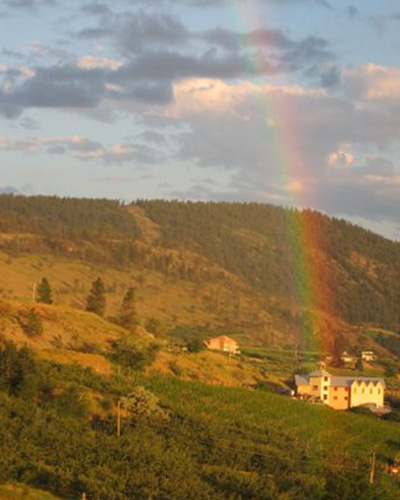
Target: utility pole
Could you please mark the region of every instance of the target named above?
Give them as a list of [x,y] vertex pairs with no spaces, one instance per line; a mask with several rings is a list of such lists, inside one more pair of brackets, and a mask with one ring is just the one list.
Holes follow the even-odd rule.
[[370,484],[373,484],[374,482],[375,474],[376,458],[376,454],[377,453],[373,452],[371,460],[371,467],[370,471],[369,480]]
[[121,414],[120,410],[121,406],[121,402],[119,400],[117,403],[117,437],[120,437],[121,431]]

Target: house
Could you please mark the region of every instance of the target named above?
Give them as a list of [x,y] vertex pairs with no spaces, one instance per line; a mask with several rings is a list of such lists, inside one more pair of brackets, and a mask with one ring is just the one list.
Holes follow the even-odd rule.
[[372,351],[361,351],[360,355],[362,360],[368,362],[375,361],[377,358],[376,354]]
[[220,351],[227,352],[231,354],[239,354],[240,352],[238,344],[235,340],[225,335],[222,335],[215,338],[207,340],[204,343],[207,348],[211,350],[215,350]]
[[385,381],[381,378],[357,377],[335,376],[326,371],[322,362],[316,371],[314,371],[308,375],[295,375],[296,393],[302,398],[321,402],[335,409],[342,410],[348,409],[354,407],[370,404],[374,405],[378,408],[382,408],[384,404]]
[[351,367],[355,367],[356,364],[358,359],[357,357],[350,354],[346,351],[343,351],[342,355],[341,356],[341,361],[347,366]]

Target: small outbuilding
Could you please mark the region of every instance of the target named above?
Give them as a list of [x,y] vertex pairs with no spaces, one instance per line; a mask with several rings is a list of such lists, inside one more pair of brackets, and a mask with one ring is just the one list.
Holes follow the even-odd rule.
[[232,354],[239,354],[240,352],[238,343],[233,339],[225,335],[222,335],[205,341],[204,344],[208,349],[213,350],[225,352]]

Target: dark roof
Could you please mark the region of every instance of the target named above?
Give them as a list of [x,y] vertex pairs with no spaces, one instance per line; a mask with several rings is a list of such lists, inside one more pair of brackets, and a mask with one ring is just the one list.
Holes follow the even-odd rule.
[[316,370],[312,372],[307,376],[312,377],[331,377],[331,376],[327,371],[323,370]]
[[[368,385],[372,383],[376,386],[379,382],[386,388],[385,380],[382,378],[356,377],[336,376],[332,376],[328,373],[330,377],[330,386],[337,387],[350,387],[356,384],[361,385],[362,381],[363,382]],[[322,373],[319,376],[326,376],[324,371],[317,371],[307,375],[295,375],[295,382],[297,386],[302,385],[310,385],[310,376],[317,376],[316,373]]]

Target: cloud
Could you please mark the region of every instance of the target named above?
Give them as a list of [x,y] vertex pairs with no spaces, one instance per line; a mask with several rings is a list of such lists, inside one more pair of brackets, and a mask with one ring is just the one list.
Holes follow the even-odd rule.
[[[282,7],[295,5],[304,6],[317,6],[332,9],[331,4],[326,0],[261,0],[261,3],[272,4]],[[208,7],[217,7],[226,5],[226,0],[164,0],[164,4],[179,4],[191,7],[201,8]],[[160,4],[160,0],[128,0],[132,5],[142,4],[151,5]]]
[[351,153],[345,151],[339,150],[338,150],[329,154],[328,158],[327,159],[328,164],[332,167],[348,167],[354,164],[355,162],[355,156]]
[[125,54],[134,54],[146,48],[146,50],[153,47],[177,46],[188,41],[191,36],[190,32],[185,27],[179,20],[167,14],[159,14],[151,15],[140,12],[141,13],[124,15],[118,24],[118,28],[115,33],[117,42]]
[[12,186],[3,186],[5,187],[0,187],[0,194],[17,194],[20,192],[19,189],[16,188]]
[[346,8],[346,12],[348,16],[350,19],[354,19],[358,17],[360,12],[358,8],[353,5],[351,5]]
[[98,68],[114,70],[118,69],[122,66],[122,62],[116,59],[100,58],[95,56],[87,55],[85,56],[80,56],[77,66],[82,69],[93,69]]
[[347,69],[343,71],[344,80],[344,84],[351,95],[356,98],[360,99],[364,99],[368,101],[391,100],[400,100],[400,68],[394,67],[390,68],[370,63],[360,68]]
[[98,2],[94,2],[88,3],[82,6],[81,10],[83,13],[95,16],[106,16],[112,14],[112,12],[108,5],[104,3]]
[[230,178],[223,191],[205,186],[200,190],[198,181],[188,192],[174,193],[184,197],[193,196],[196,191],[203,197],[208,193],[212,199],[248,199],[303,206],[310,206],[330,212],[384,219],[395,221],[400,210],[400,165],[396,165],[381,153],[400,147],[400,115],[393,106],[388,107],[366,100],[353,102],[346,93],[333,95],[322,89],[313,90],[297,85],[262,85],[252,82],[223,82],[219,80],[197,78],[174,84],[175,100],[166,107],[155,109],[145,120],[152,125],[152,118],[164,118],[166,125],[179,122],[187,128],[175,136],[176,161],[183,162],[213,171],[225,171]]
[[161,163],[164,159],[162,154],[153,148],[140,143],[118,143],[108,147],[104,146],[100,142],[91,140],[80,135],[73,135],[71,136],[54,136],[30,137],[14,141],[10,141],[4,138],[0,137],[0,151],[14,151],[26,154],[33,154],[41,150],[45,150],[48,154],[57,155],[70,154],[75,158],[84,161],[96,161],[101,162],[107,165],[131,163],[148,165],[157,163]]
[[57,1],[53,0],[6,0],[6,5],[12,8],[17,9],[25,9],[32,10],[41,7],[51,6],[55,6]]

